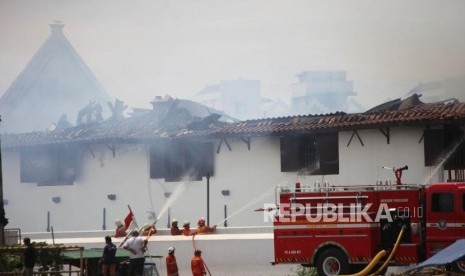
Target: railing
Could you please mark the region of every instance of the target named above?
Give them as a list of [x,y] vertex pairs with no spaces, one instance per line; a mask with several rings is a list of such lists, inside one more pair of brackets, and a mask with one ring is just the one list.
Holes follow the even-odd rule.
[[313,185],[304,185],[298,188],[290,187],[284,185],[276,187],[276,194],[283,193],[290,193],[313,192],[325,192],[340,191],[338,192],[345,191],[361,191],[366,190],[364,191],[377,190],[387,190],[410,189],[414,189],[412,190],[418,189],[424,187],[424,185],[416,184],[403,184],[399,186],[392,184],[391,185],[387,184],[365,185],[328,185],[330,184],[320,186],[317,182]]
[[[38,246],[34,248],[38,251],[50,251],[52,252],[57,251],[64,252],[75,251],[79,251],[79,260],[78,264],[79,266],[74,269],[53,271],[55,270],[42,271],[36,270],[32,271],[34,275],[40,275],[44,274],[53,275],[59,275],[76,273],[78,276],[83,275],[84,269],[84,259],[83,257],[84,247],[76,246]],[[14,256],[21,256],[24,251],[25,246],[5,246],[0,248],[0,255],[4,255],[8,254]],[[0,275],[22,275],[22,271],[17,271],[1,272],[0,270]]]
[[[45,275],[43,274],[52,275],[64,275],[66,274],[71,275],[74,273],[78,275],[81,275],[81,271],[79,270],[60,270],[56,271],[33,271],[33,275]],[[23,275],[22,272],[23,271],[17,271],[13,272],[0,272],[0,275],[2,276],[6,276]]]
[[[351,196],[336,196],[332,195],[332,192],[355,192],[380,190],[393,191],[398,191],[399,189],[406,190],[418,190],[425,187],[425,185],[415,184],[403,184],[399,186],[394,184],[389,184],[390,182],[384,185],[379,182],[375,185],[359,185],[341,186],[329,185],[329,182],[324,182],[322,186],[318,181],[311,185],[300,185],[297,187],[290,187],[286,185],[279,185],[275,187],[275,205],[279,207],[279,195],[282,193],[294,194],[290,199],[291,201],[302,200],[317,200],[340,199],[345,199],[354,198],[359,200],[367,197],[359,195]],[[324,196],[301,197],[301,193],[325,193]]]
[[454,170],[448,170],[448,182],[456,182],[454,181],[461,182],[465,182],[465,169],[458,169]]

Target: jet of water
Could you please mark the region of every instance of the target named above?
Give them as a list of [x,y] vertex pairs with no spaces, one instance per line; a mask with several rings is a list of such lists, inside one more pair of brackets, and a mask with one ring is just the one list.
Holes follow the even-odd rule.
[[263,193],[259,196],[258,197],[254,197],[254,199],[250,201],[239,209],[224,219],[215,224],[218,225],[219,225],[225,221],[236,215],[240,213],[254,204],[264,199],[272,193],[275,189],[275,187],[272,187],[272,188]]
[[185,182],[180,182],[177,187],[176,187],[172,193],[168,198],[168,199],[163,206],[157,217],[157,222],[161,217],[176,200],[182,193],[185,189]]

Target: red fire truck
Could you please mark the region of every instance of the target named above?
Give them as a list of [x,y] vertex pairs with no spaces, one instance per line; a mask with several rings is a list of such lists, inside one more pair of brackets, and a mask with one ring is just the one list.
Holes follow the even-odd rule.
[[[453,182],[436,183],[429,185],[408,185],[400,184],[400,175],[406,167],[394,169],[398,180],[396,185],[342,186],[332,186],[327,183],[302,186],[298,182],[292,189],[285,186],[276,187],[276,208],[265,208],[266,215],[273,219],[275,264],[299,264],[316,267],[319,275],[332,275],[345,274],[359,270],[371,262],[381,250],[392,251],[401,229],[405,229],[389,265],[398,266],[419,263],[457,240],[465,237],[465,183]],[[459,261],[451,265],[451,269],[465,273],[465,262]]]

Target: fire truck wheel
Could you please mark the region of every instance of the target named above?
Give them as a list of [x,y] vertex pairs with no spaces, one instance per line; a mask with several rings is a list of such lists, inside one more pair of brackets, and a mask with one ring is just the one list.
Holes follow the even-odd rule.
[[451,264],[451,267],[452,271],[461,273],[465,273],[465,259],[461,259],[463,260],[459,260],[454,263]]
[[334,248],[329,248],[322,252],[318,258],[316,264],[318,275],[325,276],[323,275],[330,276],[342,274],[347,274],[349,271],[349,266],[348,261],[346,256],[340,249]]

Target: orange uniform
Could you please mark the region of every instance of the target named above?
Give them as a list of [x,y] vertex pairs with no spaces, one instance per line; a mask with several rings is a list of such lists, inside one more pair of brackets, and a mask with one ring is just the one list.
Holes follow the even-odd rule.
[[193,275],[194,276],[202,276],[206,275],[206,272],[204,262],[200,255],[195,255],[191,261],[191,267]]
[[195,233],[198,234],[203,234],[215,231],[216,230],[216,226],[210,227],[206,225],[201,225],[203,226],[199,226],[196,230]]
[[182,231],[182,235],[188,236],[192,234],[191,233],[190,228],[186,227],[184,227]]
[[124,225],[120,225],[119,227],[118,225],[115,231],[115,233],[113,237],[125,237],[127,235],[126,231],[126,227]]
[[166,258],[167,276],[178,276],[178,268],[176,258],[174,255],[175,254],[169,254]]
[[157,231],[157,230],[155,226],[153,225],[152,225],[148,226],[148,227],[144,229],[143,234],[143,236],[147,236],[152,235],[158,232]]
[[195,231],[195,234],[203,234],[215,231],[216,229],[216,225],[215,225],[211,227],[205,224],[205,220],[204,218],[200,218],[198,222],[198,227]]
[[185,221],[183,225],[182,234],[183,235],[188,236],[192,234],[190,228],[190,223],[187,221]]

